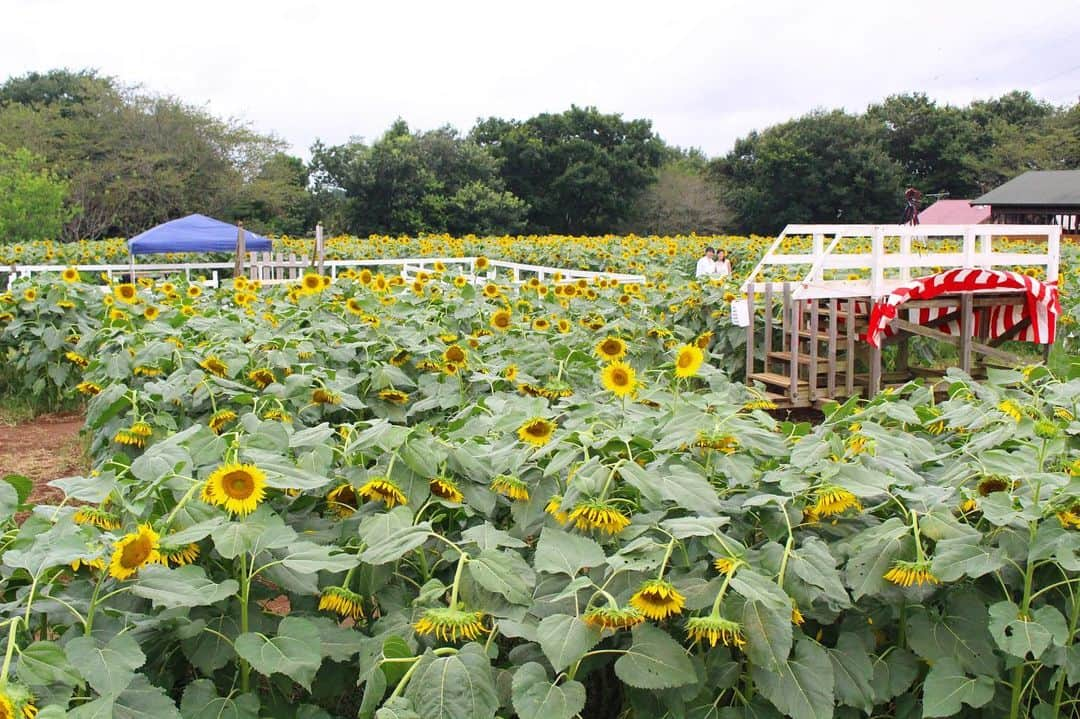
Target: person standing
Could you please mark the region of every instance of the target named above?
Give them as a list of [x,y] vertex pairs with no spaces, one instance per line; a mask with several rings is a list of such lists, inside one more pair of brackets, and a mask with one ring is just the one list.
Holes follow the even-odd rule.
[[704,252],[704,256],[699,259],[697,263],[695,277],[711,276],[717,273],[717,264],[715,260],[715,249],[707,246]]
[[721,249],[717,251],[715,262],[715,274],[720,277],[726,277],[731,274],[732,268],[730,260],[728,259],[725,251]]

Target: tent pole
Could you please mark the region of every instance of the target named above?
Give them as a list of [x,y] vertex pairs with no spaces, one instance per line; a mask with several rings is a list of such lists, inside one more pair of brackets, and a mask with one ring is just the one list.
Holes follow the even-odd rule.
[[244,270],[244,260],[246,239],[242,221],[237,223],[238,231],[236,249],[236,255],[234,269],[234,277],[242,277]]

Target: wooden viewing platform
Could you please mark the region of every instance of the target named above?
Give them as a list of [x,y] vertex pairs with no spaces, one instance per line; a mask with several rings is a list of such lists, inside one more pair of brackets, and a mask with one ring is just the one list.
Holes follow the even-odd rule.
[[[944,374],[943,369],[912,366],[911,339],[918,336],[953,345],[957,352],[956,366],[974,376],[980,376],[989,362],[1017,365],[1021,359],[1000,347],[1028,327],[1023,322],[991,339],[990,309],[1026,304],[1024,290],[977,290],[945,294],[929,299],[913,299],[903,304],[903,313],[890,323],[891,333],[878,348],[865,341],[873,305],[897,288],[917,278],[959,268],[1002,269],[1039,269],[1045,281],[1052,284],[1058,278],[1060,227],[1023,225],[910,226],[890,225],[789,225],[777,238],[743,285],[747,303],[746,382],[763,384],[768,397],[782,407],[819,407],[826,401],[841,401],[854,396],[872,397],[884,387],[901,385],[917,377],[935,378]],[[1034,252],[999,251],[995,245],[1009,236],[1026,238]],[[928,319],[920,324],[909,319],[924,309]],[[778,270],[787,278],[779,280],[767,277]],[[794,268],[801,279],[790,279]]]

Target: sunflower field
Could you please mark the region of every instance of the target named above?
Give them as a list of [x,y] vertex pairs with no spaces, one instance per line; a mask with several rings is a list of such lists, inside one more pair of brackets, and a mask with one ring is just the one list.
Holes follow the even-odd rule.
[[[642,262],[648,282],[636,285],[471,282],[451,269],[421,275],[412,283],[364,270],[266,288],[239,278],[218,291],[167,279],[109,286],[76,271],[16,282],[0,299],[0,343],[5,381],[18,392],[85,401],[92,471],[50,483],[66,495],[60,504],[30,506],[24,477],[0,482],[0,603],[0,717],[87,717],[473,719],[655,718],[1080,717],[1080,380],[1064,381],[1040,366],[994,371],[982,384],[954,371],[946,400],[916,382],[865,402],[831,406],[817,425],[777,420],[764,396],[730,379],[743,330],[729,326],[725,305],[737,285],[686,280],[704,238],[567,241],[543,239],[511,245],[520,260],[634,272]],[[497,254],[500,240],[385,239],[405,255]],[[82,262],[81,249],[56,246],[57,262]],[[375,240],[339,240],[343,254]],[[749,237],[737,268],[754,263]]]

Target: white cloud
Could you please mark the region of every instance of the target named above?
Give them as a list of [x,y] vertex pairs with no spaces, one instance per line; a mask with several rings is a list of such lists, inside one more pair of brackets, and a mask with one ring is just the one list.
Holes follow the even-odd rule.
[[1014,2],[791,2],[787,1],[657,2],[550,0],[546,3],[413,1],[396,3],[194,0],[181,4],[55,0],[0,0],[0,78],[58,67],[91,68],[251,123],[259,130],[279,133],[302,156],[317,137],[336,144],[353,135],[375,138],[399,115],[419,129],[449,123],[465,131],[481,116],[525,117],[578,104],[650,119],[665,140],[719,155],[746,131],[797,116],[817,107],[844,107],[855,112],[893,92],[922,91],[943,102],[964,103],[1019,87],[1055,102],[1075,102],[1080,82],[1080,47],[1074,42],[1080,25],[1073,0],[1041,0],[1020,14]]

